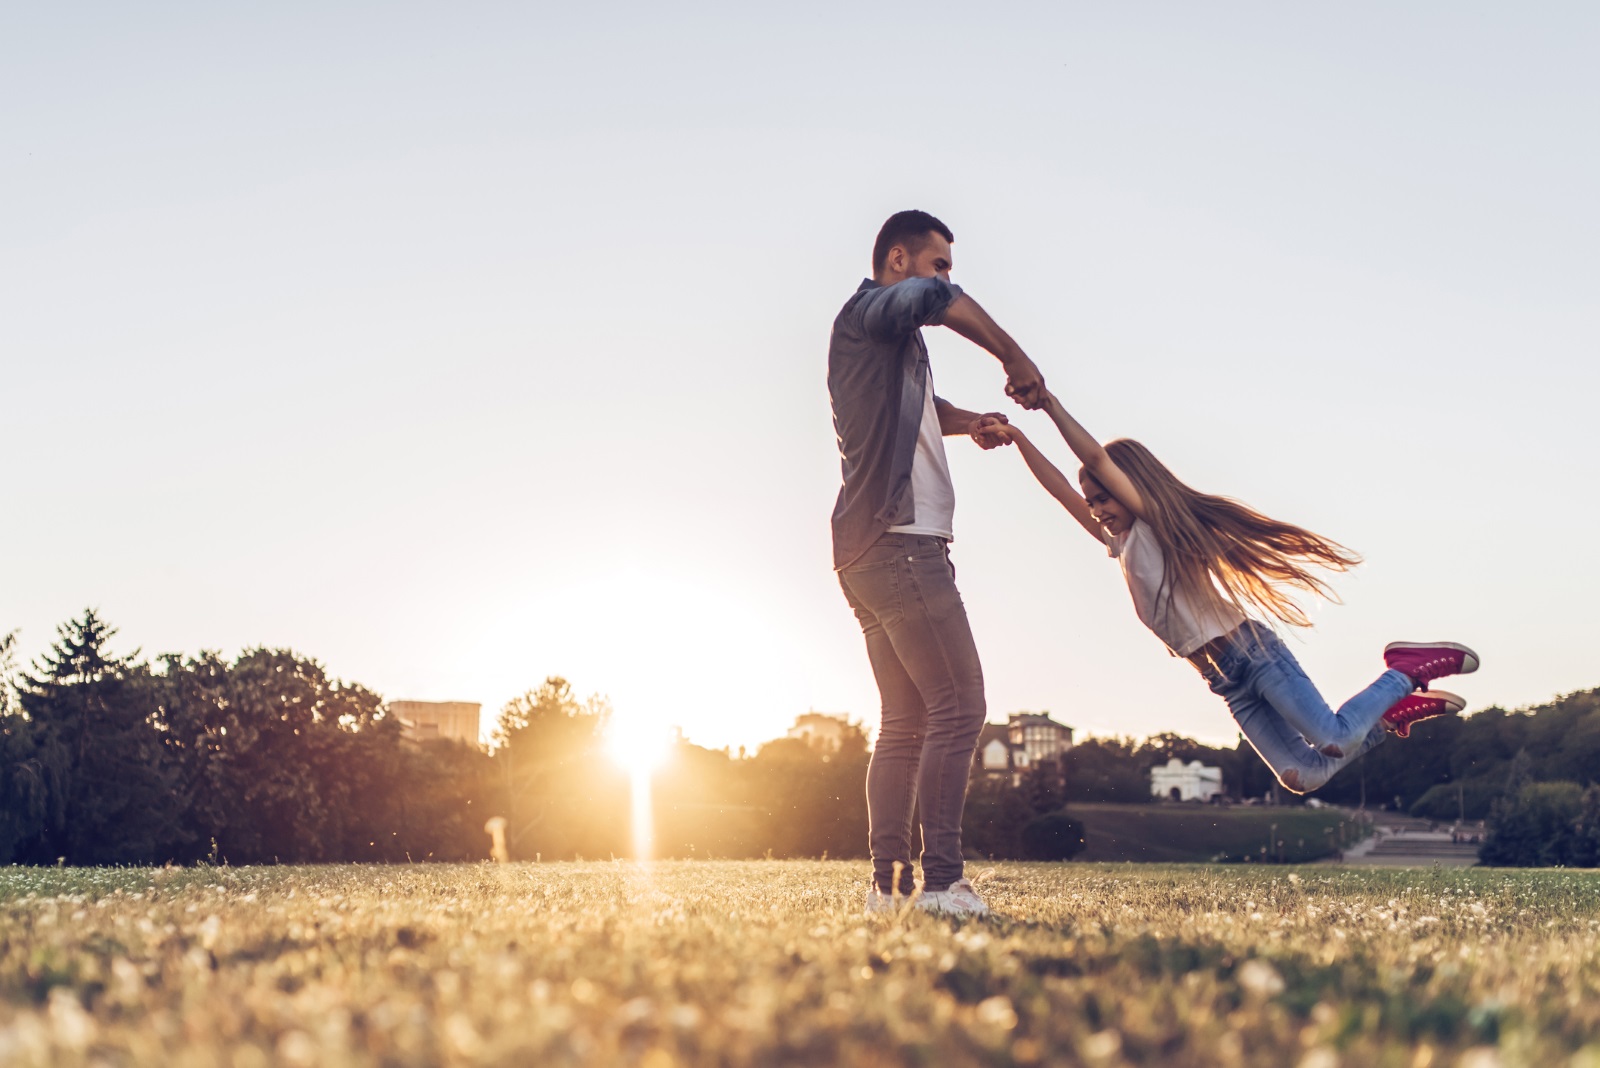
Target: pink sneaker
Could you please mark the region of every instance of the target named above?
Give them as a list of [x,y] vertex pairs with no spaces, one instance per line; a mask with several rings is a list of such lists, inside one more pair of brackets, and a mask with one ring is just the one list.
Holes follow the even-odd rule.
[[1384,658],[1388,668],[1400,671],[1413,679],[1417,689],[1424,689],[1433,679],[1456,674],[1466,674],[1476,671],[1479,665],[1478,655],[1467,646],[1448,642],[1425,643],[1393,642],[1384,648]]
[[1412,723],[1441,716],[1458,714],[1465,707],[1466,701],[1457,695],[1443,691],[1430,691],[1409,695],[1388,710],[1382,717],[1384,727],[1400,738],[1409,737]]

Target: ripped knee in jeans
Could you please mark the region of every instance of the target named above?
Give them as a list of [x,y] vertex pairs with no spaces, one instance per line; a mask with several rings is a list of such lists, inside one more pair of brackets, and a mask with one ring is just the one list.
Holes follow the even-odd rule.
[[1310,793],[1326,783],[1328,776],[1314,772],[1305,772],[1299,769],[1292,768],[1283,771],[1278,774],[1279,783],[1287,790],[1298,795]]
[[1320,748],[1319,752],[1323,755],[1331,758],[1338,759],[1344,756],[1343,750],[1337,745],[1331,743]]

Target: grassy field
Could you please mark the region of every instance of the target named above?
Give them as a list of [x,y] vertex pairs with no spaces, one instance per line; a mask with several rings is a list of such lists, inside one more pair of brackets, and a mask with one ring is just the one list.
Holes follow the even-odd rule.
[[1366,830],[1341,810],[1298,807],[1229,807],[1194,804],[1077,804],[1069,806],[1068,814],[1085,825],[1085,850],[1077,859],[1085,861],[1194,862],[1260,860],[1269,842],[1282,842],[1272,855],[1297,864],[1331,855],[1340,844],[1340,824],[1346,824],[1342,839],[1350,845]]
[[122,870],[0,869],[0,1064],[8,1065],[536,1065],[1191,1065],[1600,1068],[1600,877],[1574,872],[1001,864],[978,876],[999,916],[963,924],[918,914],[871,921],[858,913],[866,865],[841,862],[608,862],[533,865]]

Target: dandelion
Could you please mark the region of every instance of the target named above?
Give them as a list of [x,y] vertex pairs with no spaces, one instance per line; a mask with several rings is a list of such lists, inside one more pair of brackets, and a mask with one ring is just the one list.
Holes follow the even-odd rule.
[[1239,969],[1236,977],[1240,986],[1248,992],[1260,997],[1270,997],[1282,993],[1286,986],[1279,972],[1269,963],[1256,957],[1245,962]]
[[1003,996],[996,996],[984,1000],[977,1006],[976,1015],[981,1024],[1003,1030],[1010,1030],[1016,1027],[1018,1019],[1011,1001]]

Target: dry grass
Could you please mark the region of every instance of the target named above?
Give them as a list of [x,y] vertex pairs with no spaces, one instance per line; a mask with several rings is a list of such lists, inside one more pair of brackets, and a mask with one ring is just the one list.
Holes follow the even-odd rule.
[[1600,878],[1575,872],[1409,871],[1001,864],[981,883],[1001,918],[961,924],[913,913],[893,922],[859,915],[865,865],[821,862],[677,862],[642,868],[625,862],[482,866],[102,870],[0,869],[0,1065],[335,1065],[746,1065],[1116,1064],[1309,1066],[1568,1065],[1600,1068]]

